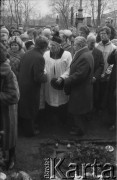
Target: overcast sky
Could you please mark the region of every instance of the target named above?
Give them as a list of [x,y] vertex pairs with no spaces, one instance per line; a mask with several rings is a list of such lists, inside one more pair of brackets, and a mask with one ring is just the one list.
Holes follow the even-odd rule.
[[[50,5],[50,1],[52,0],[29,0],[31,4],[32,7],[33,5],[33,10],[32,15],[33,19],[35,15],[35,19],[36,18],[40,16],[40,18],[49,14],[53,14],[51,15],[55,16],[58,14],[53,13],[52,9]],[[116,9],[117,11],[117,0],[104,0],[110,3],[109,4],[106,8],[104,12],[105,13],[109,11],[112,11]],[[83,9],[83,15],[86,16],[88,15],[86,11],[88,9]],[[83,3],[85,3],[89,1],[90,0],[83,0]],[[10,1],[6,0],[4,1],[8,2]],[[78,6],[77,8],[79,8]]]
[[31,2],[34,6],[34,7],[36,14],[40,13],[41,16],[46,16],[44,15],[51,14],[52,13],[51,8],[49,4],[49,0],[30,0]]
[[[52,0],[30,0],[28,1],[32,1],[31,2],[34,6],[34,8],[35,14],[39,15],[40,13],[41,17],[47,15],[48,14],[52,14],[52,10],[49,4],[50,3],[48,2]],[[106,7],[105,12],[105,13],[109,11],[113,11],[113,10],[117,9],[117,0],[105,0],[109,2],[109,6]],[[83,2],[85,2],[88,0],[83,0]],[[83,12],[85,13],[85,9]],[[111,10],[110,8],[111,6]]]

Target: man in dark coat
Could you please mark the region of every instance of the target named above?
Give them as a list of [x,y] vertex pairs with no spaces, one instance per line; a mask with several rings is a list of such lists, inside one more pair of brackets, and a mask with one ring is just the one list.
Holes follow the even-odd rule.
[[92,82],[93,74],[94,62],[93,57],[87,46],[87,43],[85,38],[80,36],[75,38],[74,47],[76,53],[75,54],[72,62],[70,68],[70,74],[68,78],[66,79],[65,80],[64,85],[64,89],[67,94],[69,93],[70,94],[69,105],[69,111],[72,115],[73,114],[76,125],[77,126],[78,124],[79,128],[79,131],[77,128],[77,134],[79,135],[83,135],[83,130],[85,130],[85,122],[87,114],[88,113],[92,110],[93,104],[93,89]]
[[89,50],[91,50],[94,60],[94,67],[93,82],[93,102],[95,103],[93,103],[95,110],[99,110],[100,104],[100,99],[99,95],[100,89],[100,82],[101,74],[103,73],[104,67],[104,60],[102,52],[95,47],[96,41],[96,36],[93,34],[89,34],[87,38],[87,42]]
[[107,97],[108,99],[107,104],[109,116],[110,117],[109,120],[110,120],[109,125],[111,126],[110,130],[112,130],[116,129],[116,93],[117,89],[116,91],[117,76],[116,71],[117,73],[117,49],[115,49],[110,55],[108,58],[107,62],[111,65],[113,65],[112,72],[111,72],[108,84],[108,97]]
[[21,62],[20,68],[19,79],[20,96],[19,107],[19,117],[20,115],[19,124],[22,118],[22,123],[26,136],[30,136],[34,135],[34,123],[36,119],[36,117],[38,113],[40,98],[40,91],[41,83],[46,82],[46,74],[44,74],[44,71],[45,61],[43,57],[43,55],[46,50],[48,46],[48,41],[46,37],[40,36],[36,39],[36,40],[34,49],[31,50],[27,52],[26,53],[23,58]]

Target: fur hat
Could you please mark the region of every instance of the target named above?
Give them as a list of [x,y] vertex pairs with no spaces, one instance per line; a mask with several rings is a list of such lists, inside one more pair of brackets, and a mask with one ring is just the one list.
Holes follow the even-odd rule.
[[65,31],[63,32],[65,36],[69,37],[73,34],[72,33],[70,30],[66,29],[67,30],[63,30]]
[[1,33],[6,34],[9,36],[9,32],[8,29],[7,29],[4,27],[2,27],[0,31]]
[[27,33],[22,34],[20,36],[21,40],[24,39],[28,39],[29,38]]
[[51,34],[51,30],[49,28],[45,28],[43,31],[43,35],[46,36],[52,35]]
[[21,49],[23,45],[21,38],[20,40],[20,37],[16,36],[12,36],[9,40],[9,45],[11,46],[12,43],[17,43],[18,44]]
[[14,34],[14,32],[18,32],[21,36],[21,31],[17,29],[16,28],[13,32],[13,36]]

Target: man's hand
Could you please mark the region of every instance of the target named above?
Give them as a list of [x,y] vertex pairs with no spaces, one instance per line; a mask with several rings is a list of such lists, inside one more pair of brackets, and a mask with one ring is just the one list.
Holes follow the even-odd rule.
[[64,78],[59,77],[56,81],[57,84],[60,85],[62,83],[63,79]]
[[60,77],[61,78],[56,79],[58,78],[53,78],[50,83],[51,83],[51,86],[56,89],[61,90],[63,89],[64,83],[64,79]]

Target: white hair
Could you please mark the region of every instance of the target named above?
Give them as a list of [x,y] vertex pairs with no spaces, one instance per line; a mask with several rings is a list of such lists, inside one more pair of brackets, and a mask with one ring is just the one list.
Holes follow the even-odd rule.
[[90,33],[87,37],[87,41],[94,40],[96,43],[96,35],[94,33]]
[[77,36],[75,39],[76,43],[80,45],[81,48],[82,46],[82,48],[86,46],[87,46],[87,42],[85,38],[82,36]]

